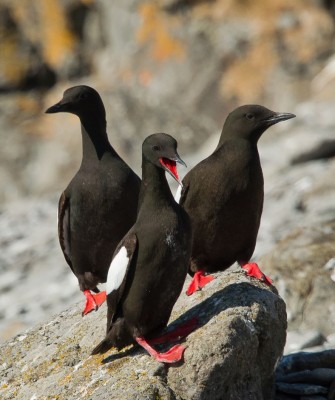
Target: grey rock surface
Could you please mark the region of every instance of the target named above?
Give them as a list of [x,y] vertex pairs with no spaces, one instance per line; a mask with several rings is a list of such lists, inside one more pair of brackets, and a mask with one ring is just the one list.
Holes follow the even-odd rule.
[[78,287],[77,280],[65,263],[57,238],[57,196],[41,199],[32,198],[22,202],[12,202],[0,208],[0,272],[1,276],[0,283],[1,300],[3,305],[0,315],[0,328],[2,341],[7,339],[56,313],[65,309],[69,304],[77,302],[83,297]]
[[[7,190],[0,194],[0,202],[28,195],[39,195],[64,187],[80,159],[75,150],[80,147],[78,121],[69,117],[60,118],[43,115],[45,109],[60,99],[64,89],[75,84],[93,85],[101,94],[106,106],[111,143],[139,170],[141,159],[139,150],[144,137],[156,131],[165,131],[178,137],[181,154],[192,153],[208,138],[221,130],[225,116],[236,106],[247,103],[259,103],[279,111],[294,111],[296,104],[308,98],[313,87],[319,91],[331,82],[333,43],[335,28],[333,17],[325,2],[310,0],[292,5],[290,0],[267,3],[266,8],[260,0],[242,6],[237,2],[204,1],[125,0],[121,2],[69,0],[55,0],[41,8],[38,0],[0,0],[1,35],[0,43],[5,55],[0,61],[0,126],[4,133],[0,138],[0,165],[5,168],[0,173],[1,181],[10,183]],[[34,70],[37,78],[45,64],[55,75],[56,83],[33,81],[28,86],[23,84]],[[314,146],[313,135],[307,132],[306,150]],[[299,113],[310,109],[308,104]]]
[[81,307],[77,305],[63,312],[45,324],[41,324],[15,337],[0,347],[1,373],[0,395],[3,400],[18,398],[23,400],[32,398],[41,399],[53,398],[62,399],[132,399],[179,399],[216,399],[235,400],[245,398],[258,400],[273,399],[273,375],[275,366],[283,351],[286,334],[286,314],[284,301],[276,294],[276,290],[245,276],[242,271],[232,271],[221,274],[202,291],[188,298],[183,291],[176,305],[171,319],[175,325],[197,315],[200,321],[200,327],[188,336],[185,342],[186,349],[183,363],[168,367],[152,359],[142,349],[130,347],[119,353],[114,350],[102,356],[90,356],[90,352],[96,343],[103,337],[105,328],[105,307],[83,319],[80,314]]
[[286,340],[285,351],[286,354],[292,352],[297,351],[308,348],[324,345],[328,340],[320,331],[316,330],[304,330],[300,331],[300,330],[296,331],[292,330],[293,331],[288,332]]
[[285,299],[289,309],[288,318],[291,329],[311,329],[315,327],[317,322],[318,329],[324,336],[334,331],[335,311],[335,284],[332,278],[332,271],[324,267],[326,263],[334,257],[335,221],[328,221],[317,226],[313,225],[298,228],[281,241],[268,255],[263,257],[261,263],[275,281],[279,291]]

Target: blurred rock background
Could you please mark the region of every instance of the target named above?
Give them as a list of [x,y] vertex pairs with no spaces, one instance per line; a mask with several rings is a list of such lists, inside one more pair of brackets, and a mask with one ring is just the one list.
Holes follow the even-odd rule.
[[329,0],[272,0],[170,0],[146,1],[124,0],[120,2],[105,0],[0,0],[0,257],[0,340],[4,340],[74,303],[82,298],[75,280],[65,262],[59,248],[56,227],[58,197],[78,168],[81,157],[81,139],[78,119],[71,115],[45,115],[43,110],[60,100],[66,87],[81,84],[91,85],[99,91],[106,105],[109,137],[113,145],[135,170],[140,173],[141,142],[149,134],[159,131],[171,133],[178,139],[180,152],[190,168],[214,149],[226,115],[234,108],[245,103],[259,103],[277,111],[297,113],[296,119],[272,128],[262,138],[259,145],[265,179],[265,207],[255,258],[262,259],[262,268],[273,278],[288,307],[290,339],[288,351],[302,347],[306,333],[317,340],[311,343],[324,346],[335,338],[335,225],[334,221],[335,125],[335,5]]

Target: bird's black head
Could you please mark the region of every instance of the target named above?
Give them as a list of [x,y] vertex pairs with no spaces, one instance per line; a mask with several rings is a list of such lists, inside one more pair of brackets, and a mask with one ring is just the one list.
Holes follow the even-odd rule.
[[65,112],[72,113],[76,115],[80,118],[93,113],[101,113],[101,117],[105,117],[105,109],[102,101],[100,96],[96,90],[88,86],[81,85],[79,86],[75,86],[68,89],[63,93],[63,98],[57,103],[49,108],[44,112],[48,113],[52,113]]
[[295,115],[290,113],[277,113],[259,105],[245,105],[237,108],[229,114],[224,125],[221,136],[222,138],[233,137],[238,137],[250,140],[256,143],[266,129],[275,124],[282,121],[296,117]]
[[178,175],[176,165],[176,161],[185,166],[186,165],[180,158],[177,152],[177,141],[171,136],[167,134],[163,133],[157,133],[149,136],[144,140],[142,148],[143,156],[146,160],[168,172],[180,185],[181,181]]

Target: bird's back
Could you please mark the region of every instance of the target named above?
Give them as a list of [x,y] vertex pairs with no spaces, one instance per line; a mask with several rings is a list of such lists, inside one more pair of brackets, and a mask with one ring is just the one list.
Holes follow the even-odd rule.
[[238,260],[249,260],[254,250],[263,206],[263,177],[257,147],[242,139],[228,140],[209,157],[201,162],[186,175],[183,181],[185,188],[185,194],[181,196],[181,204],[189,214],[192,222],[193,234],[192,261],[192,271],[203,268],[212,272],[225,269]]
[[113,253],[118,243],[134,222],[136,218],[140,180],[134,172],[120,159],[107,158],[99,163],[92,165],[83,164],[66,189],[65,196],[69,199],[70,215],[71,260],[75,274],[90,271],[97,274],[102,282],[105,281]]

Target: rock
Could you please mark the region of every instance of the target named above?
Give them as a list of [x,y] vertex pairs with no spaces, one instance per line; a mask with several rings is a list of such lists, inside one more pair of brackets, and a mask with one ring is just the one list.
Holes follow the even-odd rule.
[[291,384],[287,383],[276,383],[276,388],[281,392],[289,394],[298,395],[304,395],[323,394],[327,394],[328,392],[327,388],[322,386],[306,384],[294,383]]
[[318,368],[311,370],[306,370],[292,373],[285,375],[275,377],[277,382],[283,382],[290,383],[294,382],[301,383],[308,383],[324,385],[328,385],[335,380],[335,369],[331,368]]
[[58,243],[57,232],[57,197],[40,198],[38,203],[34,198],[19,202],[12,202],[5,206],[0,207],[0,272],[1,276],[0,287],[2,307],[0,321],[0,338],[1,342],[41,321],[51,317],[55,313],[64,310],[68,305],[81,299],[82,295],[79,290],[77,281],[64,259]]
[[[87,3],[86,8],[81,2],[60,0],[40,6],[36,0],[29,2],[29,7],[21,6],[27,2],[20,3],[2,0],[0,6],[1,34],[0,43],[6,57],[0,64],[0,88],[3,92],[15,89],[28,90],[34,88],[49,88],[59,79],[70,78],[74,76],[81,76],[88,73],[90,54],[85,52],[80,33],[81,21],[85,21],[85,10],[91,10],[91,14],[94,14],[94,6]],[[78,19],[78,12],[81,8],[82,14]],[[32,19],[35,23],[31,24]],[[59,38],[53,41],[55,37]]]
[[273,278],[281,295],[287,303],[289,312],[288,319],[290,329],[309,330],[317,328],[324,336],[334,332],[335,316],[335,283],[332,279],[332,271],[324,268],[325,264],[334,256],[335,226],[335,221],[329,219],[320,225],[313,224],[297,228],[278,243],[276,247],[267,255],[262,258],[260,263],[264,271]]
[[327,397],[322,396],[318,395],[313,395],[309,396],[302,396],[301,395],[300,400],[327,400]]
[[321,142],[318,146],[305,153],[303,153],[295,157],[291,160],[291,162],[294,166],[294,164],[304,163],[309,161],[323,159],[327,159],[335,156],[335,141],[333,140],[326,140]]
[[[291,160],[325,142],[333,139],[335,98],[332,83],[335,75],[333,50],[334,20],[328,3],[310,0],[292,5],[292,1],[268,2],[265,9],[263,0],[252,1],[242,6],[234,1],[221,7],[224,2],[171,0],[149,1],[127,0],[120,2],[101,1],[57,0],[42,3],[35,0],[2,0],[0,6],[0,43],[5,55],[0,61],[0,130],[7,133],[0,136],[0,180],[1,226],[0,251],[1,291],[6,307],[0,311],[1,341],[63,309],[81,298],[77,285],[59,250],[55,232],[57,198],[80,165],[81,143],[78,120],[68,115],[58,119],[43,115],[46,107],[58,101],[64,89],[75,84],[90,84],[100,91],[106,105],[109,137],[114,146],[136,171],[140,173],[140,146],[144,137],[157,129],[175,133],[180,145],[180,154],[187,154],[189,168],[208,155],[215,146],[226,114],[237,105],[247,101],[264,104],[279,111],[291,111],[298,115],[294,122],[273,128],[259,143],[265,180],[266,199],[255,255],[256,259],[270,251],[284,238],[298,230],[303,238],[305,225],[321,227],[334,217],[335,173],[335,159],[290,165]],[[264,265],[264,271],[277,277],[278,288],[289,302],[290,329],[299,330],[306,293],[311,282],[307,277],[307,288],[296,292],[290,271],[280,274]],[[312,308],[312,301],[318,298],[316,312],[306,313],[302,328],[310,330],[322,328],[322,335],[328,335],[334,322],[333,311],[325,319],[318,302],[322,301],[325,309],[333,310],[333,294],[327,299],[315,293],[325,288],[317,282],[308,298],[308,311]],[[45,207],[44,197],[56,194],[45,218],[30,218],[28,214]],[[41,234],[41,243],[29,237],[30,231]],[[335,271],[332,266],[326,275],[335,281]],[[329,253],[324,259],[325,264],[335,256]],[[16,219],[14,206],[19,208]]]
[[[262,0],[254,1],[249,12],[233,2],[224,6],[219,3],[192,1],[151,0],[145,1],[125,0],[121,3],[112,3],[107,0],[97,2],[73,0],[56,0],[41,7],[37,0],[29,0],[29,7],[22,7],[22,2],[2,0],[0,10],[2,33],[0,42],[6,56],[0,64],[0,89],[27,88],[23,84],[34,72],[49,69],[58,80],[86,75],[92,70],[115,84],[119,82],[133,88],[145,87],[154,93],[164,97],[177,90],[184,98],[189,97],[200,110],[208,102],[208,110],[217,113],[220,98],[225,102],[247,102],[252,97],[272,99],[271,92],[277,88],[279,101],[287,101],[289,97],[286,92],[293,93],[297,96],[310,77],[321,71],[325,60],[332,55],[332,40],[334,26],[331,14],[323,5],[311,0],[307,0],[307,5],[298,3],[292,9],[289,0],[282,0],[281,5],[269,3],[265,9]],[[49,78],[45,82],[35,81],[36,86],[50,86],[54,80]],[[300,82],[290,86],[290,78]],[[264,34],[268,37],[266,42],[262,41]],[[263,19],[265,11],[268,19]],[[36,21],[33,27],[30,20]],[[160,81],[167,82],[163,87]],[[309,13],[304,13],[306,6]]]
[[315,346],[323,345],[327,340],[325,336],[320,332],[316,330],[311,331],[302,331],[304,332],[296,331],[292,331],[288,332],[286,342],[284,353],[286,354],[291,352],[300,350]]
[[327,346],[330,346],[331,348],[335,348],[335,333],[333,333],[327,336]]
[[[0,194],[0,201],[10,201],[24,195],[38,195],[48,193],[66,185],[72,170],[80,160],[80,141],[78,123],[64,125],[62,119],[45,119],[42,114],[46,107],[58,100],[65,88],[77,84],[90,84],[100,91],[107,108],[108,128],[113,145],[139,171],[141,162],[139,148],[144,137],[158,129],[178,134],[181,153],[192,153],[211,135],[220,132],[226,114],[236,106],[247,102],[262,103],[275,110],[294,111],[297,101],[307,100],[308,88],[314,76],[320,72],[333,53],[334,22],[328,9],[314,0],[307,0],[292,7],[290,0],[282,0],[281,4],[270,3],[264,8],[263,0],[252,1],[250,13],[234,1],[222,7],[222,2],[130,0],[116,3],[105,0],[96,1],[56,0],[41,4],[38,0],[20,1],[2,0],[0,7],[0,45],[5,55],[0,61],[0,108],[8,109],[8,90],[16,100],[12,112],[0,116],[4,121],[3,131],[15,131],[15,136],[0,138],[1,157],[4,168],[0,173],[0,180],[11,183],[11,188]],[[23,143],[12,158],[8,153],[8,142]],[[315,135],[310,135],[298,143],[309,143]],[[17,95],[19,89],[27,91]],[[303,136],[311,132],[304,129]]]
[[328,395],[327,399],[330,400],[335,400],[335,379],[330,386]]
[[299,398],[296,396],[282,393],[278,392],[276,392],[275,399],[276,400],[298,400],[298,399],[300,400],[300,396]]
[[20,334],[0,348],[1,370],[2,379],[0,393],[2,399],[42,397],[47,393],[51,398],[64,397],[70,400],[84,397],[96,400],[109,399],[170,399],[216,399],[235,400],[244,398],[271,400],[273,396],[273,373],[275,365],[283,350],[285,339],[286,320],[285,305],[274,289],[254,280],[249,280],[242,271],[222,273],[202,291],[189,298],[182,292],[172,315],[173,325],[195,316],[200,319],[200,327],[187,338],[183,363],[169,367],[159,363],[147,355],[143,349],[130,347],[119,353],[115,349],[103,356],[90,356],[90,352],[104,335],[106,319],[104,310],[81,317],[79,304],[63,312],[48,322]]
[[335,350],[333,349],[313,353],[303,352],[294,353],[283,357],[276,371],[276,376],[283,376],[289,373],[299,371],[309,370],[313,370],[319,368],[333,368],[335,364]]

